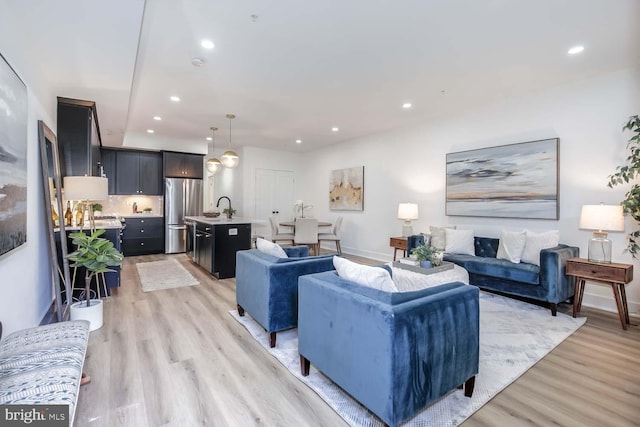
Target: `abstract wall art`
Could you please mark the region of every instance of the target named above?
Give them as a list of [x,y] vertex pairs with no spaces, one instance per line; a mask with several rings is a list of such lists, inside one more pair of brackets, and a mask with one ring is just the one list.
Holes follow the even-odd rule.
[[335,170],[331,171],[330,179],[329,202],[330,210],[338,210],[363,211],[364,181],[364,166],[355,167]]
[[559,138],[548,139],[446,154],[446,215],[538,219],[559,219]]
[[27,93],[26,86],[0,53],[0,256],[25,243],[27,238],[26,234],[27,196]]

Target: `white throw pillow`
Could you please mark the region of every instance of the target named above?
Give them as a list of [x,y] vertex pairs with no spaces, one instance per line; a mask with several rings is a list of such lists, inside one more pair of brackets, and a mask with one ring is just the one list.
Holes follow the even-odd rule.
[[521,262],[540,265],[540,250],[554,247],[559,244],[559,230],[553,230],[542,233],[534,233],[530,231],[526,231],[526,241],[524,250],[521,258]]
[[397,292],[397,289],[388,271],[383,268],[363,265],[353,262],[341,257],[333,256],[333,264],[339,276],[345,279],[361,285],[387,292]]
[[457,226],[444,227],[430,226],[430,230],[431,240],[430,244],[440,250],[445,250],[446,244],[445,229],[449,228],[450,229],[455,229]]
[[256,248],[260,251],[267,254],[280,258],[288,258],[288,256],[284,250],[277,244],[266,240],[261,238],[256,238]]
[[473,230],[459,230],[447,228],[445,230],[445,252],[449,254],[454,254],[475,255],[474,238],[474,234]]
[[520,263],[526,242],[526,232],[522,231],[518,232],[514,231],[502,231],[496,258],[499,259],[503,259],[515,263]]

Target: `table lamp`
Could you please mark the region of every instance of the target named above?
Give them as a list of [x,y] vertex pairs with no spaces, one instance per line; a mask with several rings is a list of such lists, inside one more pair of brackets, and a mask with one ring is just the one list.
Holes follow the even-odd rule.
[[607,231],[624,231],[624,219],[622,206],[618,205],[606,205],[602,204],[596,205],[583,205],[581,211],[579,228],[583,229],[594,230],[593,237],[589,242],[588,251],[588,257],[589,261],[603,263],[611,263],[612,243],[607,238]]
[[405,221],[403,227],[402,236],[407,237],[413,234],[413,228],[412,230],[411,220],[418,220],[418,205],[413,203],[399,203],[398,209],[397,218]]
[[[92,202],[104,201],[108,199],[108,178],[89,176],[65,176],[63,180],[64,195],[67,200],[75,200],[85,203],[89,208],[89,218],[91,231],[95,231],[95,223],[92,206]],[[79,224],[81,231],[83,227],[82,223]]]

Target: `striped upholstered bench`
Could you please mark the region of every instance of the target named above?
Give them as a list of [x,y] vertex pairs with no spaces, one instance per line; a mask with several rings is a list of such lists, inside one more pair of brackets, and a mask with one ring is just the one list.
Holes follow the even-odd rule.
[[15,332],[0,341],[0,404],[69,404],[69,418],[72,426],[81,381],[83,365],[89,337],[89,322],[81,320],[57,323],[36,327]]

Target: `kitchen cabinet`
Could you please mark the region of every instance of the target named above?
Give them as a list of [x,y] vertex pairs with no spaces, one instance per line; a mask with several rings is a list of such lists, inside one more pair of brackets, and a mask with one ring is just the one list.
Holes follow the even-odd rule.
[[123,150],[118,150],[116,153],[116,170],[115,181],[116,183],[115,194],[122,195],[132,195],[136,194],[151,195],[162,195],[162,155],[158,152],[151,152]]
[[164,164],[164,177],[187,178],[203,179],[203,161],[204,155],[200,154],[185,153],[165,151],[163,152]]
[[125,256],[130,256],[160,253],[164,252],[164,219],[161,217],[125,217],[126,226],[122,235],[122,251]]
[[116,194],[116,154],[115,150],[106,149],[102,148],[101,151],[101,159],[102,171],[108,179],[108,192],[110,196]]
[[114,195],[163,195],[162,174],[162,154],[159,152],[132,150],[108,149],[102,148],[101,153],[103,170],[109,181],[109,194]]
[[61,176],[81,176],[85,175],[100,176],[100,167],[101,161],[100,154],[101,140],[95,102],[58,97],[57,114],[57,127],[58,147],[60,162]]

